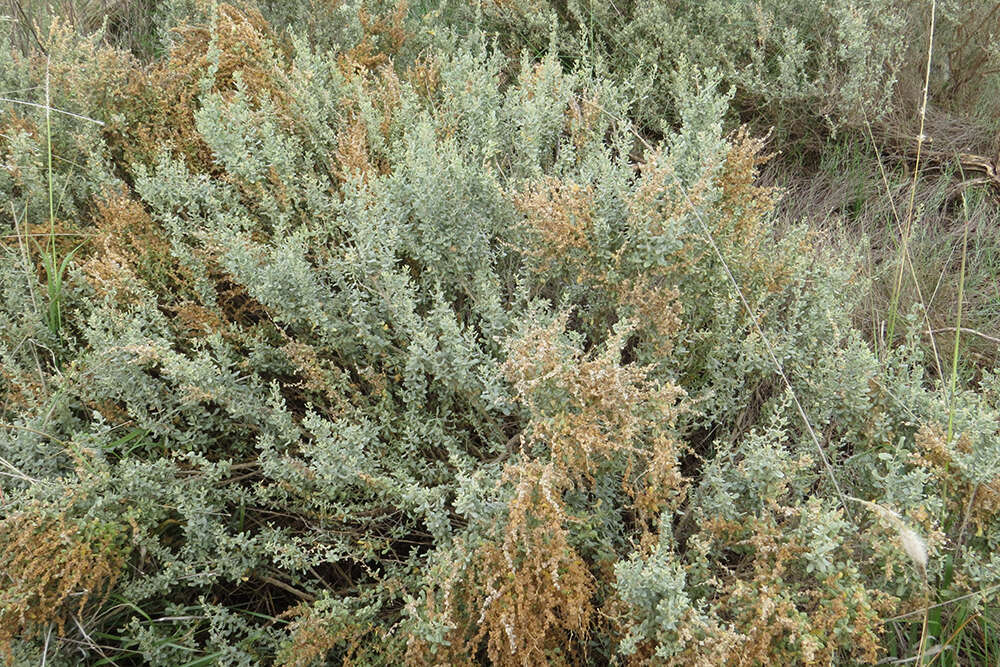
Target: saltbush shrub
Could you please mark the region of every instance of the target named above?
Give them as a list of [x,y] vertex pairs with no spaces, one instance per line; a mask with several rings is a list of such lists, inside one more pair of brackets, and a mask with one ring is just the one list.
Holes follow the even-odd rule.
[[[0,188],[12,208],[0,223],[0,475],[0,646],[9,660],[117,664],[846,664],[917,655],[969,628],[962,660],[985,650],[999,576],[1000,439],[996,374],[952,396],[925,370],[920,311],[909,312],[902,343],[878,350],[855,327],[854,314],[867,289],[856,252],[833,248],[808,224],[777,224],[780,192],[758,180],[771,149],[759,134],[731,123],[749,105],[793,135],[823,117],[845,124],[891,91],[904,19],[892,3],[744,3],[482,3],[470,8],[381,2],[220,4],[172,2],[157,10],[163,55],[150,61],[54,20],[38,35],[42,50],[3,50],[0,83],[58,111],[13,104],[0,119]],[[51,256],[66,264],[59,292],[53,292]],[[59,327],[45,316],[58,297]]]

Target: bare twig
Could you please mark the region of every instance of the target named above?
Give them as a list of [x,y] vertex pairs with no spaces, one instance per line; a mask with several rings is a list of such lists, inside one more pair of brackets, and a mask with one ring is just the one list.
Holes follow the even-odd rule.
[[265,575],[258,575],[257,578],[264,582],[282,589],[303,600],[309,602],[313,602],[317,599],[314,595],[296,588],[271,576]]
[[1000,344],[1000,338],[989,335],[986,334],[977,330],[966,327],[945,327],[941,328],[933,329],[932,333],[940,333],[961,331],[960,332],[976,336],[993,343]]
[[978,591],[974,591],[951,599],[941,603],[918,609],[886,619],[879,621],[884,624],[901,620],[915,616],[921,615],[930,610],[943,607],[967,599],[1000,591],[1000,584]]
[[46,105],[5,97],[0,97],[0,102],[13,103],[58,113],[89,122],[94,123],[100,126],[104,126],[105,122],[85,116]]
[[69,447],[70,444],[56,437],[42,431],[31,428],[13,424],[9,424],[0,422],[0,427],[34,433],[34,434],[42,436],[64,447]]

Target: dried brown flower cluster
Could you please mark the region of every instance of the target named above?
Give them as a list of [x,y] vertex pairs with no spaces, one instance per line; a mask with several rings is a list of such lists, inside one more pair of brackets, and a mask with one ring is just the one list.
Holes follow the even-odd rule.
[[879,591],[866,589],[854,571],[841,571],[828,576],[810,576],[804,571],[801,558],[810,549],[794,528],[798,522],[810,520],[803,508],[775,507],[775,513],[738,522],[715,520],[707,522],[703,538],[708,538],[716,555],[735,550],[748,553],[737,569],[724,573],[718,582],[719,597],[716,601],[723,617],[731,621],[738,634],[724,665],[785,664],[830,664],[840,653],[840,636],[850,635],[851,657],[865,663],[874,662],[881,653],[879,617],[895,609],[896,600]]
[[[282,667],[308,667],[321,661],[326,665],[329,652],[339,650],[343,667],[354,665],[366,665],[372,654],[377,654],[383,645],[379,640],[380,629],[365,621],[334,622],[311,605],[303,604],[286,612],[281,616],[296,618],[289,626],[290,640],[277,657],[276,664]],[[390,659],[384,653],[382,659]]]
[[[133,118],[128,126],[109,125],[106,132],[112,144],[130,163],[153,164],[165,148],[183,156],[190,169],[212,172],[216,170],[210,150],[197,130],[194,116],[201,93],[200,81],[214,70],[215,90],[225,93],[235,91],[238,77],[257,100],[267,95],[279,109],[289,109],[288,96],[283,86],[287,78],[283,73],[282,57],[275,45],[270,26],[256,9],[223,3],[217,6],[214,26],[183,26],[175,29],[181,40],[167,59],[158,63],[148,70],[135,66],[130,70],[130,79],[117,105]],[[290,125],[294,122],[290,110],[285,121]]]
[[[452,657],[475,654],[478,643],[485,639],[491,663],[501,665],[579,664],[587,659],[587,639],[598,616],[593,595],[603,579],[614,576],[609,567],[587,563],[568,541],[573,520],[566,512],[564,493],[572,487],[587,488],[603,468],[617,461],[624,464],[623,488],[632,499],[643,541],[651,541],[661,511],[680,502],[687,487],[678,465],[681,446],[669,433],[684,391],[673,385],[660,385],[647,378],[647,368],[621,364],[621,348],[630,329],[626,327],[608,342],[604,353],[587,357],[564,337],[569,313],[564,313],[547,326],[527,331],[511,348],[505,370],[529,416],[529,426],[522,440],[523,461],[508,466],[503,479],[514,486],[501,534],[472,551],[469,566],[456,569],[440,591],[427,591],[426,613],[452,624],[451,643]],[[414,663],[432,655],[424,642],[412,642],[410,653]],[[537,458],[530,453],[547,451]],[[455,612],[463,608],[465,618]]]
[[[594,301],[634,317],[644,339],[662,356],[670,353],[674,335],[680,326],[681,309],[678,292],[674,284],[676,266],[639,270],[627,265],[628,243],[615,247],[604,244],[599,238],[594,214],[595,194],[592,187],[550,177],[538,182],[515,198],[516,206],[526,216],[522,226],[528,238],[521,250],[532,263],[532,271],[542,280],[561,279],[592,289]],[[668,212],[659,211],[643,211],[643,214],[679,214],[680,210]],[[593,319],[614,317],[608,313],[601,311],[592,315]],[[639,188],[636,196],[643,197]]]
[[121,528],[104,524],[75,521],[40,504],[35,504],[21,511],[7,515],[0,523],[0,579],[0,645],[11,660],[10,643],[15,638],[23,639],[39,635],[52,625],[61,636],[73,615],[81,615],[89,603],[102,601],[119,578],[127,553]]
[[914,456],[914,462],[931,473],[949,492],[942,495],[949,499],[948,513],[962,523],[972,526],[980,534],[990,524],[1000,511],[1000,476],[985,483],[976,484],[967,479],[955,459],[955,453],[971,451],[971,442],[966,434],[956,436],[950,444],[941,427],[925,424],[917,432],[915,436],[918,451]]
[[478,569],[484,573],[484,586],[480,591],[479,634],[485,634],[491,663],[499,665],[544,665],[579,664],[586,656],[586,642],[593,613],[591,598],[595,584],[586,564],[568,541],[569,531],[561,495],[569,481],[555,464],[531,461],[507,471],[515,487],[501,544],[488,542],[477,551],[475,558]]

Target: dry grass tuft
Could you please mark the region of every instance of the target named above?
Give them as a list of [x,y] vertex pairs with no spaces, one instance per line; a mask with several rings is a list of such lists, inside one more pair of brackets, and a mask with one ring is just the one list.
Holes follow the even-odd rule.
[[43,42],[37,32],[38,24],[49,17],[58,17],[75,31],[86,36],[106,28],[105,39],[118,47],[151,56],[154,27],[153,13],[149,2],[138,0],[5,0],[2,4],[15,25],[11,37],[11,44],[21,52],[26,52]]

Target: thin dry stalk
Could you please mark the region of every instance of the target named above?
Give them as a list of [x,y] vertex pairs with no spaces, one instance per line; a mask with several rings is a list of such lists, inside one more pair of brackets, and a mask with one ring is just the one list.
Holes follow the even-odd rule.
[[923,144],[929,138],[924,134],[926,117],[931,65],[933,51],[936,14],[936,0],[932,0],[931,10],[930,29],[922,102],[920,110],[920,127],[917,139],[917,150],[913,178],[901,244],[899,266],[890,306],[889,321],[889,332],[887,344],[891,345],[894,339],[895,325],[902,283],[904,262],[903,258],[907,252],[912,225],[917,185],[919,180],[920,168]]
[[[924,320],[930,340],[934,357],[936,369],[939,377],[944,377],[939,355],[938,348],[929,316],[929,303],[925,302],[913,264],[912,255],[904,243],[902,251],[917,293],[918,300],[921,304]],[[892,213],[901,236],[905,236],[903,224],[899,216],[883,164],[881,153],[874,139],[870,125],[866,117],[865,122],[869,139],[875,152],[881,178]]]
[[964,288],[967,256],[969,220],[967,202],[967,198],[963,192],[963,210],[965,220],[963,238],[963,248],[959,278],[958,295],[955,330],[955,336],[950,380],[949,401],[949,416],[948,421],[946,443],[951,443],[953,435],[954,409],[960,346],[962,326],[962,308],[964,297]]

